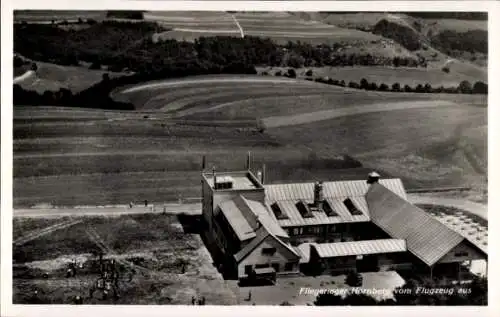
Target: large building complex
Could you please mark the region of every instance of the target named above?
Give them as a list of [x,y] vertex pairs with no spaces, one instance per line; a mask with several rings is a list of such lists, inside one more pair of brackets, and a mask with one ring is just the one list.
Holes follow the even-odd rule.
[[487,259],[487,243],[454,229],[407,201],[405,189],[400,179],[382,179],[373,171],[366,180],[264,185],[264,171],[259,171],[256,177],[251,171],[247,162],[247,170],[231,172],[202,171],[203,220],[206,225],[208,243],[216,246],[223,272],[233,278],[243,279],[255,276],[271,276],[287,274],[296,274],[302,271],[317,274],[329,274],[344,273],[351,270],[366,271],[391,270],[401,268],[409,268],[433,274],[433,271],[454,269],[464,262],[479,259]]

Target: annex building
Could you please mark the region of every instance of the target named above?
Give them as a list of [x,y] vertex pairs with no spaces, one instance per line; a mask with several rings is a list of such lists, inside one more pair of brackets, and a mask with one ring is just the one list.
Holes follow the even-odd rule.
[[433,272],[455,270],[464,262],[480,259],[487,259],[487,244],[452,228],[416,206],[407,201],[405,190],[401,179],[381,179],[377,173],[371,173],[366,180],[280,184],[264,184],[264,171],[259,171],[256,177],[250,170],[229,172],[218,172],[202,171],[202,211],[208,243],[216,247],[221,269],[226,275],[236,279],[264,276],[272,277],[303,272],[312,272],[316,274],[338,274],[353,270],[360,271],[372,271],[402,269],[423,270],[432,276]]

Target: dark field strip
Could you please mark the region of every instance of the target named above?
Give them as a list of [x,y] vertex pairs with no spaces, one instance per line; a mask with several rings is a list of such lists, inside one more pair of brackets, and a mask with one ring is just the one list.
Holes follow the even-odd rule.
[[160,122],[145,120],[132,120],[128,121],[98,121],[85,124],[39,124],[35,123],[31,124],[14,125],[14,139],[38,138],[49,137],[105,137],[109,136],[118,137],[125,137],[129,136],[138,137],[154,137],[199,138],[200,141],[214,139],[255,139],[264,140],[266,136],[249,131],[243,130],[239,131],[228,122],[228,127],[209,127],[199,124],[194,121],[189,124],[185,121],[175,125],[163,124]]

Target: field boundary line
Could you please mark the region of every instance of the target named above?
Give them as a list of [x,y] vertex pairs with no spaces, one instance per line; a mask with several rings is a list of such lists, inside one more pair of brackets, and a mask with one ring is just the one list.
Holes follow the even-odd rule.
[[234,14],[231,14],[232,17],[236,25],[240,31],[241,37],[242,38],[244,38],[245,37],[243,28],[242,28]]

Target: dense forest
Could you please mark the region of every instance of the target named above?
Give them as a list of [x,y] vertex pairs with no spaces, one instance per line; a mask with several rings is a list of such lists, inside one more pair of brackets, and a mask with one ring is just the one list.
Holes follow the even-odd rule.
[[153,23],[105,21],[77,30],[65,30],[53,25],[41,25],[19,24],[14,26],[14,48],[16,52],[31,59],[65,65],[78,65],[81,61],[99,65],[107,65],[111,71],[129,70],[140,71],[151,69],[161,69],[180,60],[203,64],[209,68],[225,67],[238,61],[253,66],[261,65],[294,67],[313,66],[389,65],[412,67],[425,66],[425,61],[409,57],[382,58],[373,56],[368,53],[362,54],[347,54],[339,52],[340,45],[313,45],[299,42],[280,45],[268,38],[252,37],[239,38],[226,36],[200,38],[193,42],[179,41],[175,40],[153,41],[152,34],[166,30]]

